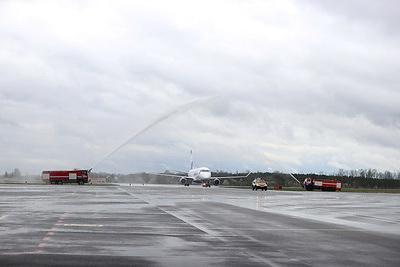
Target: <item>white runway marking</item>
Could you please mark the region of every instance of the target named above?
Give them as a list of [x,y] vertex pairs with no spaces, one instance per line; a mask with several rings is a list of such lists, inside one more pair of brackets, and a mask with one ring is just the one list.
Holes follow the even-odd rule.
[[64,224],[64,227],[103,227],[103,225],[95,224]]

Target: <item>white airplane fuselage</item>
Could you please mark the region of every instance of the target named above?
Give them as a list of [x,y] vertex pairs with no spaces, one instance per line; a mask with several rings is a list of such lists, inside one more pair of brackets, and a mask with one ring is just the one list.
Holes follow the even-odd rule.
[[208,167],[200,167],[200,168],[196,168],[189,170],[188,174],[188,178],[194,179],[193,180],[193,182],[197,183],[201,183],[203,180],[207,180],[211,179],[211,173]]

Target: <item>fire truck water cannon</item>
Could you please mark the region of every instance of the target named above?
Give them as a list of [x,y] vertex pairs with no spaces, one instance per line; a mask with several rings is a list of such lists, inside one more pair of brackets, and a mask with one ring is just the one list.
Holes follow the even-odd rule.
[[[97,166],[114,153],[137,137],[142,134],[156,125],[169,118],[187,111],[194,107],[198,106],[197,104],[212,100],[218,96],[213,96],[202,99],[199,99],[182,105],[168,113],[162,116],[155,121],[150,124],[140,131],[135,134],[130,138],[115,149],[98,162],[91,168],[88,170],[80,170],[76,169],[72,170],[44,171],[42,173],[42,180],[47,183],[55,184],[72,183],[77,183],[81,185],[90,182],[89,175],[90,171]],[[181,177],[180,181],[181,183],[189,185],[185,179]]]

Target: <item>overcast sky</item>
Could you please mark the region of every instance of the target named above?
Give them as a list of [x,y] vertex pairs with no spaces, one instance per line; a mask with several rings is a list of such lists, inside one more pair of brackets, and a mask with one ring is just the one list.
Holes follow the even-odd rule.
[[[207,166],[213,171],[271,171],[313,173],[331,173],[341,169],[355,169],[400,170],[400,1],[292,1],[280,0],[218,1],[13,1],[0,1],[0,174],[19,168],[22,174],[39,174],[43,170],[82,168],[98,172],[131,173],[144,171],[189,170],[191,148],[195,166]],[[146,128],[148,129],[102,161],[104,157]]]

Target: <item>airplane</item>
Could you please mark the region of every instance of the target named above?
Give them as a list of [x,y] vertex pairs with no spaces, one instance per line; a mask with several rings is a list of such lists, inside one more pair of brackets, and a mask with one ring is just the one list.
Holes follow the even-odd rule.
[[217,187],[220,183],[220,179],[228,179],[243,178],[247,177],[252,173],[250,172],[244,176],[236,176],[216,177],[212,177],[210,169],[206,167],[193,168],[192,149],[191,152],[191,169],[188,171],[186,176],[182,176],[186,174],[186,172],[178,171],[174,171],[181,174],[172,174],[158,173],[155,175],[167,176],[172,177],[176,177],[180,178],[179,183],[185,185],[183,186],[188,186],[192,183],[201,183],[203,187],[211,187],[211,183],[212,184]]

